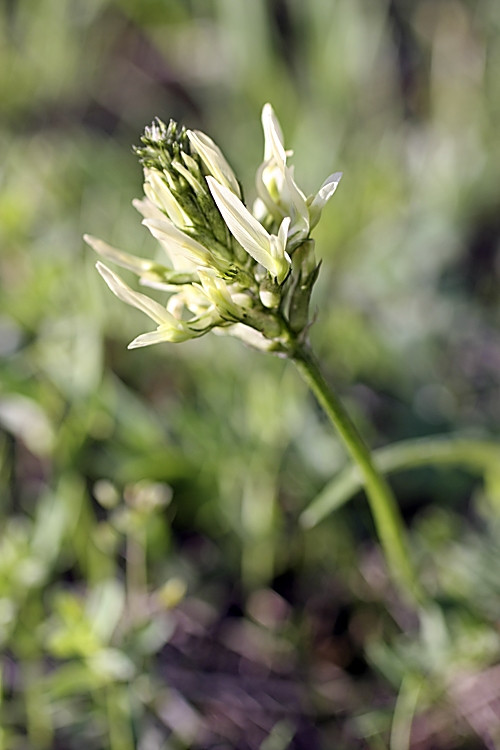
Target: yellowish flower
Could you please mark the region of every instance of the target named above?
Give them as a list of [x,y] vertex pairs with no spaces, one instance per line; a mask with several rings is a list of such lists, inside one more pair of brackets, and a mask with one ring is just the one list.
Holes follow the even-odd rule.
[[293,153],[285,150],[282,131],[271,104],[265,104],[262,113],[262,123],[264,134],[264,160],[257,172],[256,185],[259,201],[254,209],[262,219],[266,210],[278,224],[286,216],[290,216],[291,224],[288,237],[296,244],[307,237],[320,218],[321,210],[334,193],[342,176],[340,172],[330,175],[323,184],[317,194],[306,197],[295,182],[293,168],[287,165],[287,157]]
[[192,148],[201,158],[206,168],[212,176],[241,199],[241,193],[237,178],[219,148],[210,137],[200,131],[194,131],[188,130],[187,135]]
[[160,219],[144,219],[142,223],[147,227],[155,238],[162,242],[167,251],[171,251],[172,255],[180,255],[197,266],[208,268],[213,268],[223,274],[228,272],[230,268],[230,264],[184,232],[179,229],[174,223],[166,218]]
[[196,335],[187,324],[179,320],[158,303],[146,295],[134,291],[117,275],[98,261],[96,268],[106,282],[113,293],[122,301],[137,308],[148,315],[158,326],[158,330],[140,335],[129,344],[128,349],[141,347],[160,342],[181,342],[192,338]]
[[248,253],[255,260],[267,269],[280,285],[289,273],[291,261],[286,251],[287,234],[290,223],[290,217],[283,218],[277,235],[270,235],[260,223],[252,215],[238,198],[227,188],[211,177],[206,177],[209,188],[226,224],[235,238]]
[[175,224],[178,228],[183,229],[188,226],[192,226],[192,222],[188,216],[175,199],[167,185],[163,176],[155,170],[151,169],[145,169],[145,174],[146,180],[144,184],[144,191],[147,198]]

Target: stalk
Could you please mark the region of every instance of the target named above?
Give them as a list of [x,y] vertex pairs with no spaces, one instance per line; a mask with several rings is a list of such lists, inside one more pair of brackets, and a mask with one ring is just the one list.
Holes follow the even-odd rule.
[[412,563],[409,556],[405,529],[394,494],[387,482],[375,465],[369,450],[334,390],[326,382],[312,355],[304,349],[298,349],[292,358],[298,370],[337,430],[352,458],[356,463],[363,478],[364,487],[373,517],[378,537],[382,546],[390,574],[394,580],[415,603],[421,602],[424,598]]

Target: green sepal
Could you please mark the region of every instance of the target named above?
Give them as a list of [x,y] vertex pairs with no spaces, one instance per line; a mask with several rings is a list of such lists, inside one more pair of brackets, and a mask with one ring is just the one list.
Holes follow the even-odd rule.
[[292,261],[294,280],[289,295],[288,319],[291,330],[296,333],[300,333],[307,327],[309,320],[309,307],[313,287],[318,277],[321,263],[316,264],[314,253],[314,241],[309,239],[302,243],[294,252],[292,256]]
[[185,285],[194,283],[198,281],[198,276],[197,272],[193,273],[177,271],[166,271],[160,280],[162,283],[176,285]]

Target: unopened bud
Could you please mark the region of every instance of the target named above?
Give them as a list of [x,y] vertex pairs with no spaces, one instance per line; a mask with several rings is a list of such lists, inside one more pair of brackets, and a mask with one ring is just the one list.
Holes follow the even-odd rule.
[[274,308],[278,306],[282,298],[282,295],[280,286],[269,278],[265,278],[260,285],[259,292],[259,296],[262,303],[266,308]]

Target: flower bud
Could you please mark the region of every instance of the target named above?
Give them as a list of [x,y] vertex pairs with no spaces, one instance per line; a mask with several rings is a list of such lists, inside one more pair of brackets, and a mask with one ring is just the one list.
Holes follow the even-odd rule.
[[265,278],[260,285],[259,292],[259,296],[262,303],[266,308],[273,308],[278,307],[282,299],[282,295],[280,286],[269,278]]

